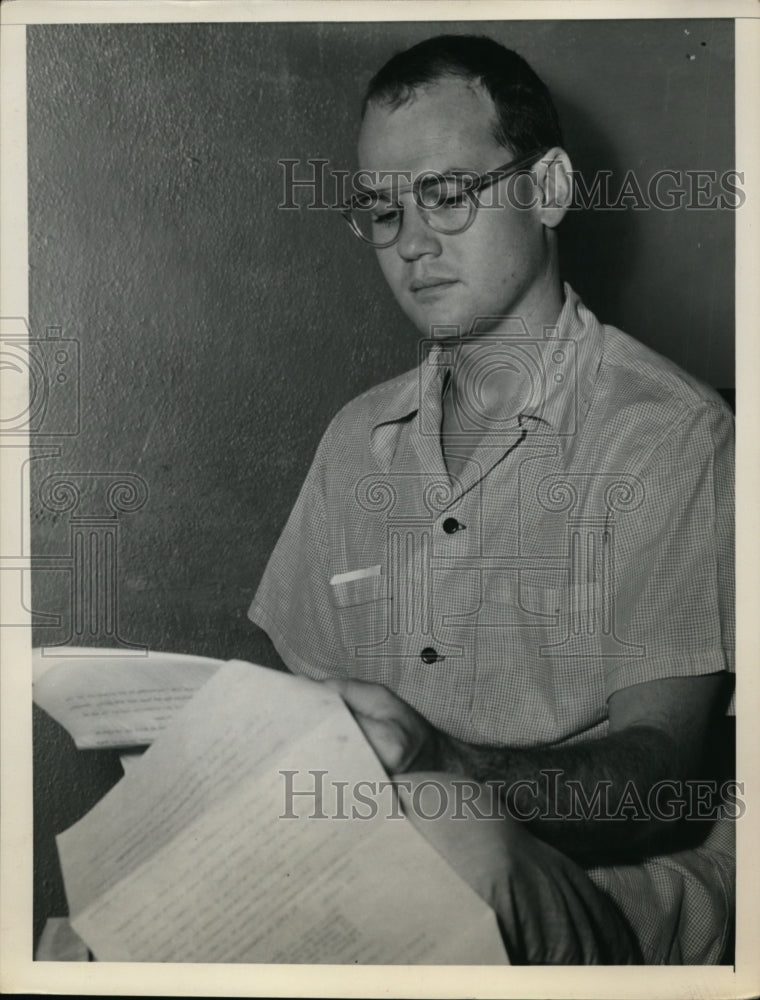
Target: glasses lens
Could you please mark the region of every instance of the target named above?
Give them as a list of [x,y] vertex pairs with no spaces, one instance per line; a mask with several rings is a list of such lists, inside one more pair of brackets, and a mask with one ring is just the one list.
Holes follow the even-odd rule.
[[415,200],[431,227],[442,233],[457,233],[467,228],[472,218],[475,206],[474,200],[468,192],[472,184],[472,178],[468,175],[458,175],[449,177],[439,176],[430,179],[415,189]]
[[376,247],[383,247],[392,244],[396,239],[400,229],[403,211],[399,206],[388,202],[375,200],[373,204],[369,199],[364,205],[358,198],[352,206],[351,217],[352,224],[360,235],[362,239]]
[[[471,190],[474,176],[466,174],[451,176],[429,175],[413,188],[416,207],[431,228],[441,233],[456,234],[468,228],[474,216],[476,204]],[[384,198],[373,196],[356,196],[351,206],[350,219],[355,232],[367,243],[379,248],[390,246],[397,240],[402,224],[404,209],[398,204]]]

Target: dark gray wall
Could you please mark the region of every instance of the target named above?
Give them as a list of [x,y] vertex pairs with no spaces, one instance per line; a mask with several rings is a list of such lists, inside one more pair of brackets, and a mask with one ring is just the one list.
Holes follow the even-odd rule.
[[[352,166],[359,95],[372,72],[394,51],[440,31],[467,32],[467,24],[393,24],[73,26],[34,27],[28,32],[30,319],[35,336],[54,325],[81,344],[81,433],[61,442],[62,457],[32,462],[34,553],[67,553],[68,516],[43,509],[34,491],[49,472],[129,472],[143,477],[150,493],[145,507],[119,518],[119,611],[121,635],[154,648],[270,661],[269,645],[245,620],[247,606],[326,424],[341,404],[371,385],[415,364],[416,336],[382,284],[371,253],[353,241],[340,219],[323,212],[282,212],[280,158],[326,157],[337,167]],[[728,170],[733,164],[733,28],[730,21],[480,23],[477,28],[523,53],[552,88],[565,124],[567,146],[577,168],[614,170],[618,182],[631,166],[645,179],[660,168]],[[562,226],[565,273],[602,319],[620,326],[719,388],[733,386],[733,220],[729,211],[577,213]],[[51,835],[81,814],[119,773],[111,755],[75,755],[67,738],[46,717],[36,718],[38,914],[65,911]],[[67,574],[38,572],[34,580],[34,610],[70,617]],[[36,643],[62,641],[66,628],[37,629]]]

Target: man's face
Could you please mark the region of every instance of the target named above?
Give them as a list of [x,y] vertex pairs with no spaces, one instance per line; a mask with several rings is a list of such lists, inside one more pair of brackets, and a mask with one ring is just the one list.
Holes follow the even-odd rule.
[[[550,284],[557,279],[551,272],[550,233],[541,221],[539,208],[522,209],[508,203],[506,182],[488,193],[490,201],[501,207],[480,207],[471,226],[460,234],[440,234],[429,227],[416,210],[412,192],[403,193],[404,220],[399,240],[394,246],[376,251],[380,266],[402,309],[421,332],[429,336],[431,325],[458,325],[462,334],[467,333],[474,319],[481,316],[521,316],[529,323],[541,320],[541,303]],[[418,90],[414,99],[396,110],[370,103],[363,122],[359,142],[360,167],[370,171],[411,171],[412,179],[426,170],[446,174],[456,168],[484,172],[502,165],[513,156],[491,134],[496,115],[492,100],[480,86],[460,79],[443,79]],[[520,203],[529,204],[537,197],[534,183],[524,176],[516,189]]]

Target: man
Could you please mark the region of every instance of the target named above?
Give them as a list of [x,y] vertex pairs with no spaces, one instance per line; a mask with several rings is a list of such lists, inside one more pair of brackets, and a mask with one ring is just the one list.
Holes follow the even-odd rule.
[[557,230],[572,198],[572,171],[547,89],[520,57],[485,38],[445,36],[428,40],[392,59],[369,84],[359,142],[362,186],[347,215],[356,235],[375,246],[380,267],[398,302],[424,338],[419,368],[366,393],[339,412],[326,433],[249,613],[266,630],[289,668],[338,687],[390,775],[411,775],[407,789],[436,774],[441,790],[466,777],[480,783],[475,804],[485,805],[490,782],[499,782],[500,818],[494,823],[472,808],[466,820],[411,818],[495,909],[512,962],[716,962],[722,957],[731,916],[732,851],[726,822],[713,824],[702,846],[685,845],[673,816],[687,781],[700,777],[711,724],[725,710],[727,670],[732,669],[732,419],[718,395],[621,332],[599,324],[559,276]]

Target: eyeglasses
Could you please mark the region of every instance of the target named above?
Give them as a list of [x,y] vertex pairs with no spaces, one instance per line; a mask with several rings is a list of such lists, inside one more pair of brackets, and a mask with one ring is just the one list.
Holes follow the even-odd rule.
[[455,171],[446,176],[431,172],[421,175],[411,187],[396,190],[392,199],[387,191],[368,191],[354,196],[341,212],[356,237],[376,248],[388,248],[399,240],[403,221],[404,207],[398,202],[398,195],[411,190],[417,210],[424,221],[431,229],[442,234],[453,235],[464,232],[472,223],[481,204],[478,195],[499,181],[525,171],[546,153],[546,149],[538,149],[523,157],[481,174],[465,171]]

